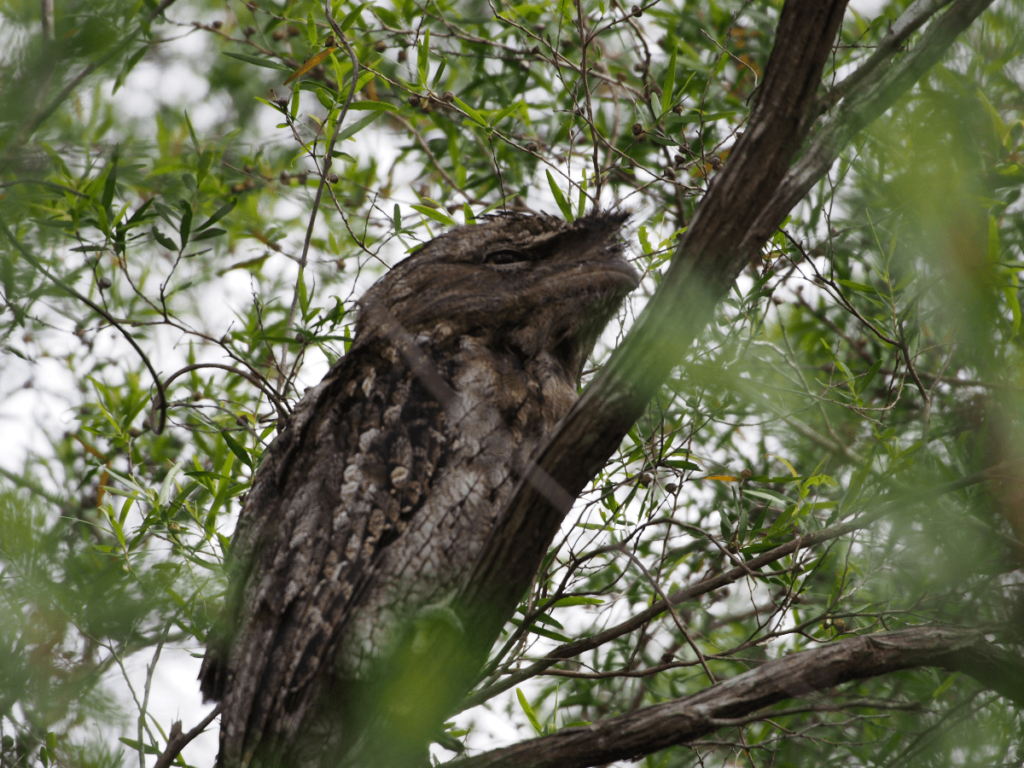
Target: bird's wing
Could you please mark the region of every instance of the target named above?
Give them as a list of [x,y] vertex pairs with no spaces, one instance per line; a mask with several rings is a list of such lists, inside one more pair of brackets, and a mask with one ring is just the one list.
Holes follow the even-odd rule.
[[396,355],[373,349],[354,349],[300,404],[286,429],[266,451],[241,515],[231,550],[232,572],[226,620],[230,645],[208,653],[201,675],[205,694],[222,700],[221,763],[239,765],[255,744],[272,749],[293,739],[331,666],[338,638],[387,547],[422,503],[447,449],[443,410]]

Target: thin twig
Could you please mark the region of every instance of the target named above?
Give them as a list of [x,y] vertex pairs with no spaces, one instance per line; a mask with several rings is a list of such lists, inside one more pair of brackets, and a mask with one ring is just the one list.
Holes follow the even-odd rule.
[[166,420],[166,404],[165,389],[155,369],[130,332],[125,328],[104,309],[83,295],[52,273],[19,241],[15,237],[8,227],[5,219],[0,214],[0,227],[8,239],[27,261],[57,286],[73,297],[84,303],[119,331],[139,355],[152,376],[157,392],[156,402],[159,406],[160,415],[159,420],[153,427],[154,433],[158,435],[162,433]]
[[[331,13],[330,4],[325,2],[324,10],[327,18],[340,44],[344,46],[350,57],[353,67],[351,78],[351,86],[343,107],[337,118],[333,133],[327,144],[317,189],[312,205],[302,251],[299,262],[298,282],[304,280],[304,270],[308,260],[308,255],[317,215],[322,199],[324,188],[328,181],[329,172],[332,165],[334,146],[356,91],[360,72],[360,68],[358,59]],[[278,384],[278,389],[281,395],[285,395],[283,389],[286,378],[288,344],[287,337],[282,345]],[[300,289],[297,283],[283,332],[285,338],[290,331],[298,304]]]
[[167,745],[154,764],[153,768],[168,768],[178,756],[184,747],[202,733],[206,728],[222,711],[222,704],[218,704],[197,726],[184,734],[180,732],[181,725],[180,721],[176,721],[172,726]]

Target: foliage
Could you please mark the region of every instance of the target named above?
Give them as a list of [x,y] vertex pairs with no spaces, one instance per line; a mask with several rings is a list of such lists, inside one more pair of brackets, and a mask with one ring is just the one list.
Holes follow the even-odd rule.
[[[90,0],[58,3],[49,29],[37,3],[4,0],[0,104],[0,331],[7,430],[32,429],[26,411],[60,406],[64,424],[43,420],[48,447],[7,459],[0,484],[0,723],[3,765],[120,765],[164,750],[172,725],[147,714],[163,647],[200,649],[224,595],[223,558],[234,519],[262,451],[303,391],[348,349],[358,294],[381,269],[445,228],[506,207],[543,209],[572,219],[600,203],[634,210],[629,246],[646,280],[622,322],[656,289],[674,246],[743,127],[770,54],[779,1],[675,0],[628,8],[603,0],[506,5],[475,0],[395,1],[389,5],[333,0],[329,8],[343,41],[316,3]],[[932,622],[983,628],[1003,643],[1019,642],[1020,613],[1022,385],[1019,273],[1024,268],[1022,182],[1024,8],[1006,1],[984,15],[925,78],[855,140],[745,273],[701,340],[579,503],[470,699],[543,734],[696,692],[765,661],[847,635]],[[806,697],[804,709],[721,730],[713,739],[647,756],[648,765],[814,764],[838,758],[854,765],[1016,764],[1024,758],[1021,712],[965,676],[921,668]],[[866,17],[851,10],[823,82],[829,87],[866,59],[908,3],[899,0]],[[864,526],[752,572],[729,589],[700,590],[706,580],[781,543],[859,518]],[[554,647],[611,627],[685,588],[693,598],[563,663],[536,662]],[[442,741],[487,749],[469,710]],[[122,713],[108,691],[113,674],[133,685],[134,710]],[[125,664],[147,658],[143,686]],[[598,358],[623,334],[621,326],[608,332]],[[184,82],[182,98],[160,98]]]

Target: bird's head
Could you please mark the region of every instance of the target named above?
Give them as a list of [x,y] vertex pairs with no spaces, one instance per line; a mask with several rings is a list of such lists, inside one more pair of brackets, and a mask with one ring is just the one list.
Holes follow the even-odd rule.
[[[599,334],[629,291],[638,286],[639,274],[624,260],[619,232],[629,215],[621,212],[597,212],[570,223],[547,215],[497,217],[480,224],[456,228],[429,242],[390,271],[368,291],[361,302],[365,309],[371,301],[389,310],[392,317],[414,336],[443,327],[447,336],[485,336],[490,344],[503,345],[531,357],[545,351],[553,354],[577,377]],[[374,333],[362,315],[356,335]]]

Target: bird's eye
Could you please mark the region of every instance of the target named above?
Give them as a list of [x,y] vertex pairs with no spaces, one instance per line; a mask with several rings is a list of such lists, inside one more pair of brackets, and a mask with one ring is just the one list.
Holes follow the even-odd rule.
[[496,265],[505,265],[527,260],[527,256],[523,253],[519,251],[507,249],[492,252],[487,254],[484,259],[484,263]]

